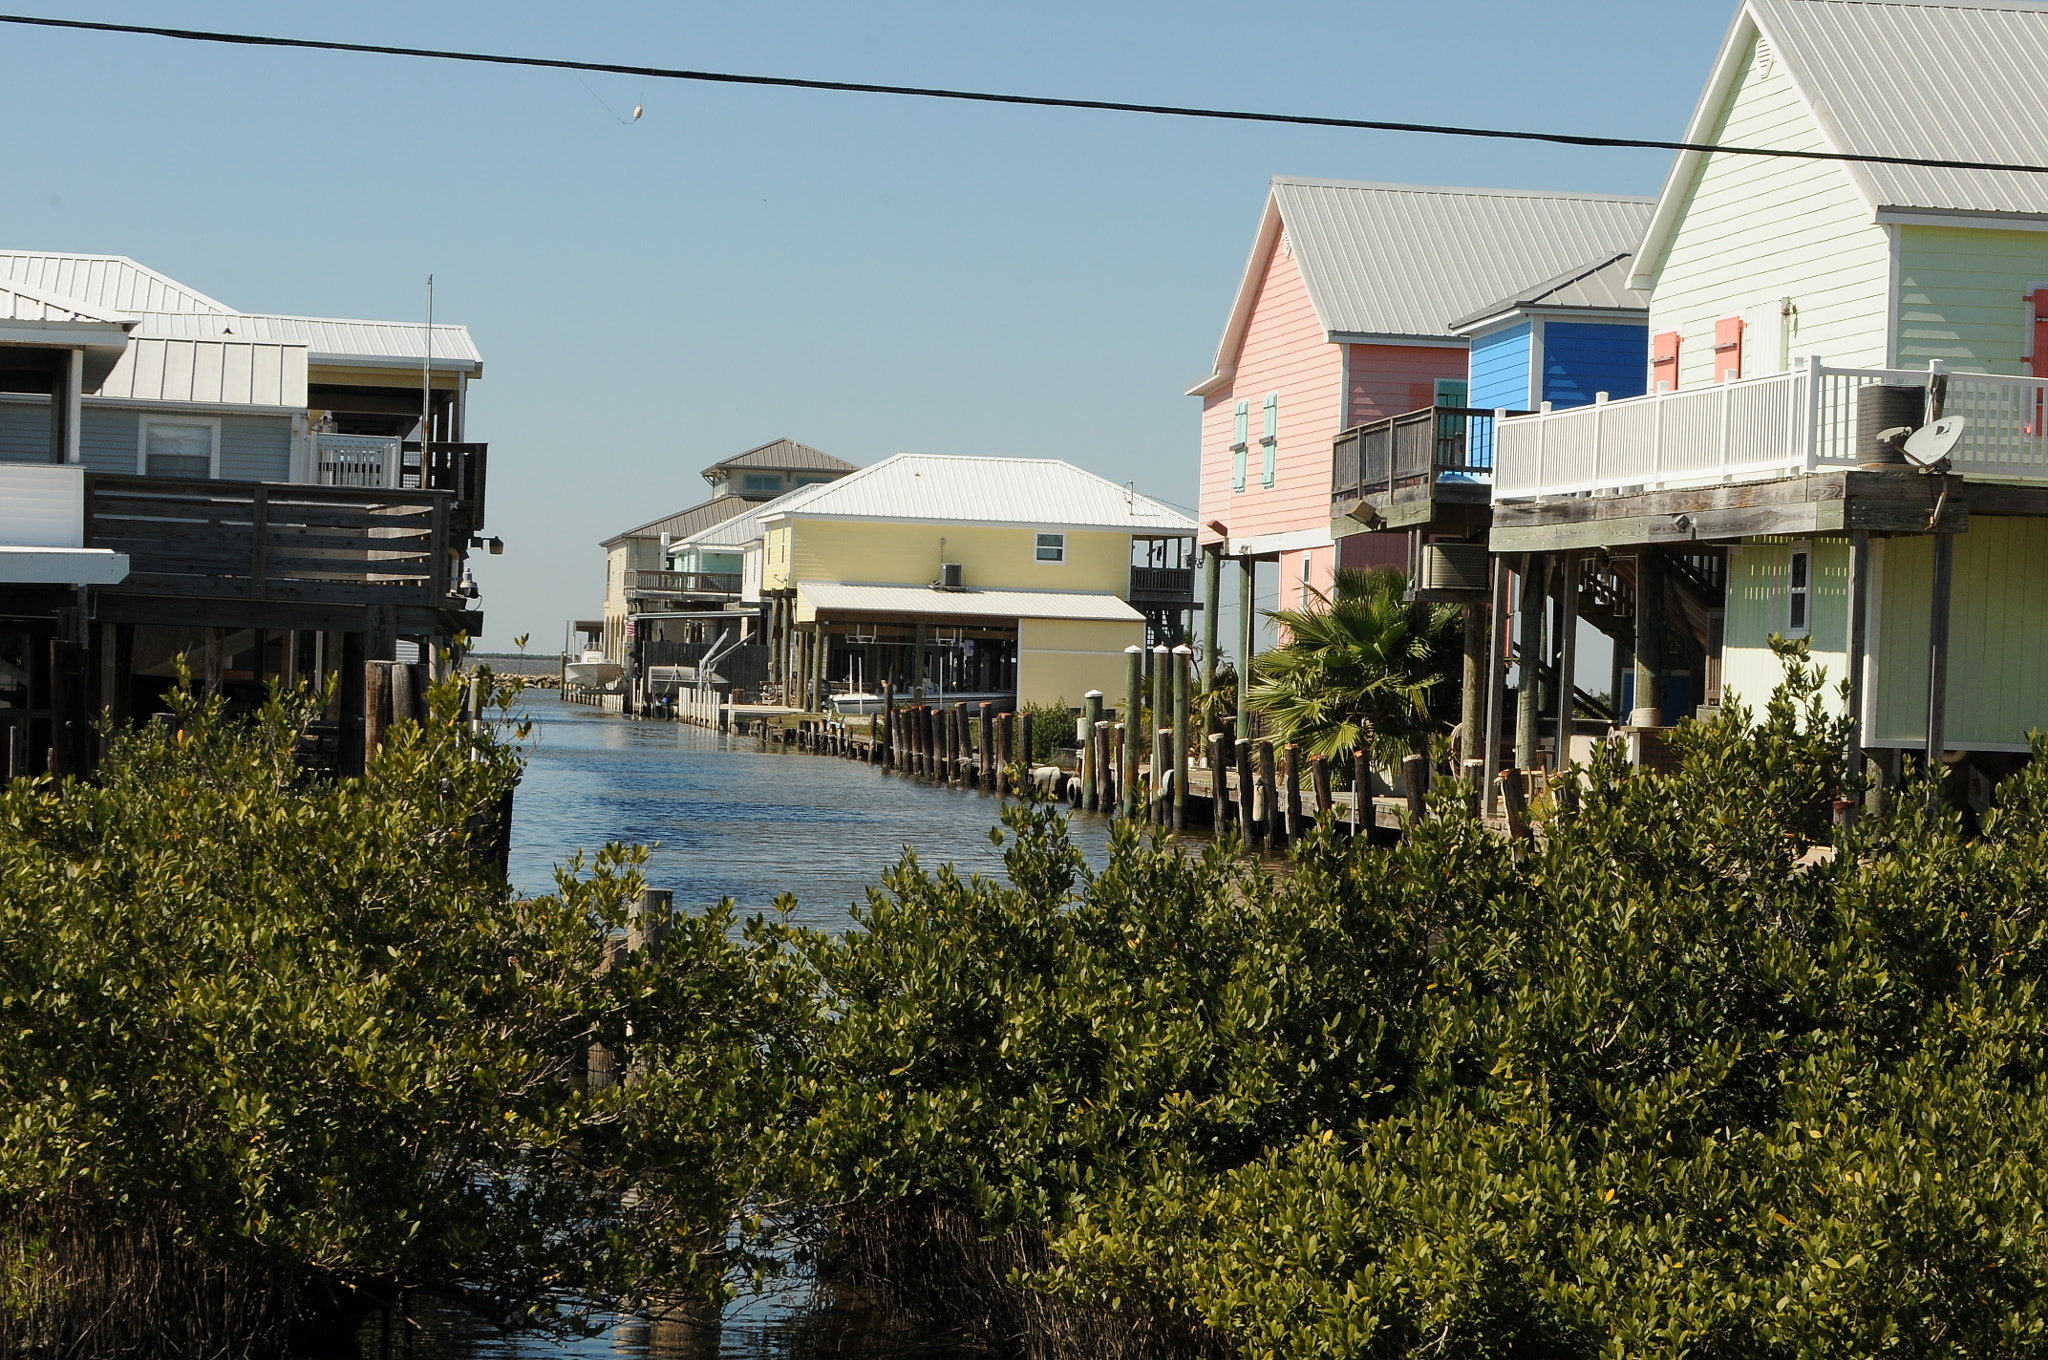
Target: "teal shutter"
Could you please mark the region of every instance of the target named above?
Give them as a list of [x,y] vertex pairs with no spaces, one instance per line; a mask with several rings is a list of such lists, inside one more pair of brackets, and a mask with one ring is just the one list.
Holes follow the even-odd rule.
[[1234,413],[1233,474],[1233,491],[1244,491],[1246,483],[1246,457],[1248,438],[1248,422],[1249,408],[1248,401],[1240,400],[1236,403]]
[[1469,387],[1467,381],[1454,379],[1437,379],[1435,383],[1434,404],[1441,407],[1465,408],[1468,404],[1469,396]]
[[1264,432],[1262,442],[1262,486],[1270,488],[1275,484],[1277,457],[1277,419],[1278,393],[1268,393],[1264,400]]

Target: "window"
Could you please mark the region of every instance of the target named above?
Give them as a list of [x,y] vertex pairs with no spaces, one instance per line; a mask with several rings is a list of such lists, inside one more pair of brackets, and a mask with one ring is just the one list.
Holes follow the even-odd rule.
[[215,476],[218,423],[213,421],[173,421],[148,419],[142,422],[139,471],[154,476],[205,479]]
[[749,473],[744,475],[743,486],[746,492],[780,493],[784,480],[779,474],[769,473],[765,474]]
[[1042,563],[1063,563],[1065,559],[1065,533],[1037,533],[1035,543],[1035,561]]
[[1277,456],[1277,417],[1278,393],[1270,393],[1265,396],[1263,407],[1262,467],[1261,480],[1262,486],[1269,488],[1275,485]]
[[1301,558],[1300,569],[1300,604],[1303,609],[1309,608],[1312,598],[1312,552],[1304,551]]
[[797,487],[826,484],[835,479],[827,476],[797,476],[795,483]]
[[1787,631],[1789,636],[1801,636],[1810,632],[1811,588],[1811,569],[1810,550],[1796,549],[1791,553],[1788,576],[1788,598]]
[[1233,457],[1232,487],[1234,491],[1244,491],[1246,483],[1246,465],[1248,438],[1248,401],[1240,400],[1235,404],[1234,419],[1234,442],[1231,446]]

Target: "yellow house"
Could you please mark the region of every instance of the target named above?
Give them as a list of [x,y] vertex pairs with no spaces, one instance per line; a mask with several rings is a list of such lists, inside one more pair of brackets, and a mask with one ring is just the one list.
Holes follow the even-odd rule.
[[1125,648],[1169,635],[1179,641],[1193,597],[1193,570],[1149,566],[1155,544],[1193,538],[1193,520],[1156,501],[1058,460],[900,454],[827,485],[786,498],[762,516],[761,569],[777,678],[806,708],[822,708],[832,693],[893,691],[908,698],[1078,705],[1091,688],[1115,697],[1123,686]]

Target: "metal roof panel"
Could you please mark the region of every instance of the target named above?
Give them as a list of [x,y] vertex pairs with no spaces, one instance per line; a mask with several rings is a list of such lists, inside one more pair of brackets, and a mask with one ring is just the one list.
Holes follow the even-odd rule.
[[798,582],[799,608],[909,616],[927,615],[958,618],[1025,619],[1143,623],[1144,615],[1120,598],[1112,594],[1045,592],[1013,590],[941,590],[929,587],[882,584]]
[[798,506],[763,508],[764,522],[794,514],[806,517],[915,521],[961,524],[1011,524],[1166,535],[1193,534],[1194,521],[1155,500],[1060,460],[902,453],[810,490],[814,493]]

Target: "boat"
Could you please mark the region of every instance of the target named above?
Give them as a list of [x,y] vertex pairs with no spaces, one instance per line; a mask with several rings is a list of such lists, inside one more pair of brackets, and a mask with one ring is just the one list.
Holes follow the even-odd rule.
[[836,715],[845,716],[880,714],[884,709],[884,701],[881,696],[862,692],[850,692],[831,696],[830,702]]
[[607,660],[601,650],[591,649],[583,652],[578,660],[566,662],[564,666],[564,684],[590,688],[606,688],[617,683],[623,675],[623,667],[618,663]]

